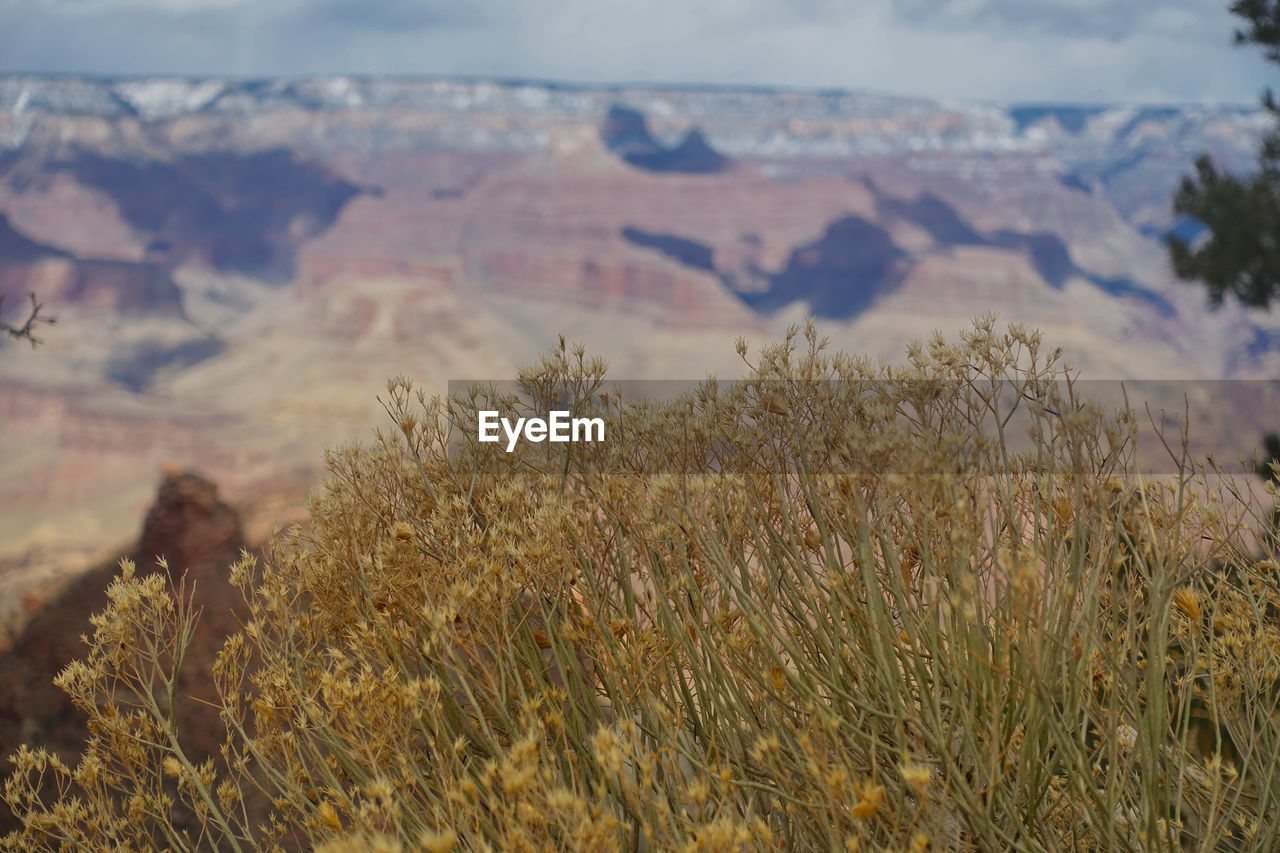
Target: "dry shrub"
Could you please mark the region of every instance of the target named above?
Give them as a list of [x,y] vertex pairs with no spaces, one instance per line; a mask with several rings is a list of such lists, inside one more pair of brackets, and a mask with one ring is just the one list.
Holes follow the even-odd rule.
[[[1280,597],[1273,539],[1250,534],[1269,514],[1184,459],[1176,476],[1146,479],[1134,473],[1135,416],[1098,411],[1077,397],[1073,378],[1034,334],[981,320],[953,346],[940,339],[910,348],[906,367],[883,367],[829,352],[810,327],[763,351],[745,383],[705,385],[665,404],[611,398],[601,364],[563,345],[520,377],[533,411],[562,399],[608,419],[606,444],[525,446],[510,455],[459,432],[487,393],[430,401],[395,379],[384,403],[395,427],[371,445],[332,452],[330,481],[311,501],[312,533],[281,536],[262,565],[247,557],[231,570],[251,613],[210,674],[220,687],[228,735],[221,765],[191,766],[173,721],[173,680],[194,615],[187,598],[126,567],[94,629],[88,656],[58,678],[93,721],[81,764],[71,769],[41,751],[22,750],[4,794],[25,828],[5,840],[10,850],[615,850],[1276,850],[1280,689]],[[197,831],[176,828],[175,811],[196,815]]]

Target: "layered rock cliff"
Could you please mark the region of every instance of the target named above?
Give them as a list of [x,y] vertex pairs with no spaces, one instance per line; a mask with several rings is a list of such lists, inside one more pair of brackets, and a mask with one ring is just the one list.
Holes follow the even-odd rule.
[[736,375],[735,335],[761,341],[812,314],[836,345],[873,356],[900,357],[909,339],[958,328],[986,310],[1043,330],[1090,377],[1239,378],[1277,375],[1277,321],[1231,309],[1209,316],[1198,289],[1173,280],[1161,242],[1171,190],[1197,154],[1208,151],[1226,168],[1247,168],[1267,117],[1239,107],[1039,106],[943,103],[851,93],[753,89],[631,88],[441,80],[136,80],[0,77],[0,290],[10,311],[33,288],[59,320],[39,350],[0,344],[0,565],[6,578],[40,574],[59,550],[93,551],[117,541],[147,506],[151,484],[168,461],[216,471],[233,500],[314,482],[325,446],[367,436],[383,415],[375,399],[387,377],[407,374],[437,392],[452,378],[508,378],[563,333],[607,358],[616,377],[692,378]]

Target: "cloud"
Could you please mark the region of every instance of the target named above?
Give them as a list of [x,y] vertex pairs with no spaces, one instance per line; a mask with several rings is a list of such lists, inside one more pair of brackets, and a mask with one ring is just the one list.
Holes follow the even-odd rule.
[[1167,34],[1204,35],[1206,25],[1214,26],[1225,44],[1232,31],[1222,23],[1227,17],[1226,3],[1221,0],[1165,0],[1161,2],[1120,2],[1116,0],[900,0],[894,6],[901,19],[913,24],[941,28],[948,31],[982,29],[995,32],[1052,34],[1062,37],[1094,38],[1118,42],[1139,33],[1161,31]]
[[658,0],[609,3],[592,0],[89,0],[0,0],[0,71],[269,76],[304,73],[462,74],[480,76],[522,76],[608,82],[701,82],[841,87],[937,97],[995,100],[1222,100],[1249,103],[1272,73],[1253,51],[1231,48],[1233,21],[1222,0],[837,0]]
[[477,5],[468,6],[457,2],[424,2],[417,0],[324,0],[300,8],[300,17],[312,24],[358,31],[363,30],[390,32],[416,31],[444,26],[481,25],[485,19],[484,11]]
[[165,14],[183,14],[213,10],[228,10],[250,5],[254,0],[13,0],[14,6],[21,2],[26,9],[43,8],[63,14],[88,16],[132,10]]

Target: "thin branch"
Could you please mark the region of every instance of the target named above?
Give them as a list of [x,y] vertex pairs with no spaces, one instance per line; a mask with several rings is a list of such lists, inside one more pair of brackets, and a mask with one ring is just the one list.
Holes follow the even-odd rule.
[[[41,338],[36,337],[33,330],[40,324],[52,325],[56,323],[56,317],[44,316],[40,314],[44,304],[37,302],[33,291],[29,296],[31,304],[31,311],[25,322],[20,326],[14,326],[0,321],[0,331],[6,332],[12,337],[29,341],[33,348],[43,342]],[[3,303],[3,296],[0,296],[0,307]]]

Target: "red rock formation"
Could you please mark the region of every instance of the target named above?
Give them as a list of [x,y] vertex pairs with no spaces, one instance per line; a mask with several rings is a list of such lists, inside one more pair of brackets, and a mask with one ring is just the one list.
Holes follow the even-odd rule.
[[89,309],[127,315],[181,316],[181,292],[162,267],[153,263],[95,259],[79,260],[53,257],[30,263],[9,263],[0,257],[0,294],[16,303],[34,291],[46,305],[77,305]]
[[712,275],[681,269],[673,263],[642,258],[627,260],[614,255],[592,258],[570,253],[505,250],[494,250],[481,255],[474,261],[478,277],[487,283],[490,292],[529,299],[565,302],[591,308],[620,307],[651,310],[663,326],[739,329],[750,321],[748,312],[729,297]]
[[114,471],[131,465],[136,469],[155,470],[148,461],[157,455],[186,460],[188,464],[206,470],[227,470],[244,466],[249,455],[208,439],[205,430],[227,420],[159,410],[122,410],[104,406],[94,388],[81,386],[57,387],[0,379],[0,423],[4,424],[6,439],[19,448],[44,440],[54,449],[53,462],[16,479],[0,492],[0,512],[19,509],[32,502],[64,505],[92,498],[103,485],[110,482]]
[[457,271],[450,266],[388,256],[382,257],[366,255],[328,255],[317,253],[304,253],[299,262],[293,286],[300,295],[322,290],[334,283],[350,283],[391,279],[420,281],[444,292],[452,291],[456,285]]
[[[196,474],[176,473],[166,476],[145,521],[141,536],[131,555],[140,575],[155,570],[157,556],[166,557],[173,580],[184,577],[202,612],[179,677],[179,730],[192,755],[201,758],[216,755],[223,729],[215,710],[205,703],[216,697],[208,672],[225,636],[236,627],[241,598],[228,581],[228,569],[244,546],[239,514],[219,499],[216,486]],[[7,687],[0,695],[0,754],[7,756],[21,743],[44,746],[71,758],[77,754],[87,733],[84,716],[74,708],[66,695],[52,684],[53,677],[72,660],[84,656],[87,650],[80,637],[91,632],[89,617],[107,606],[106,588],[119,571],[115,561],[86,572],[36,613],[12,647],[0,656],[0,683]]]

